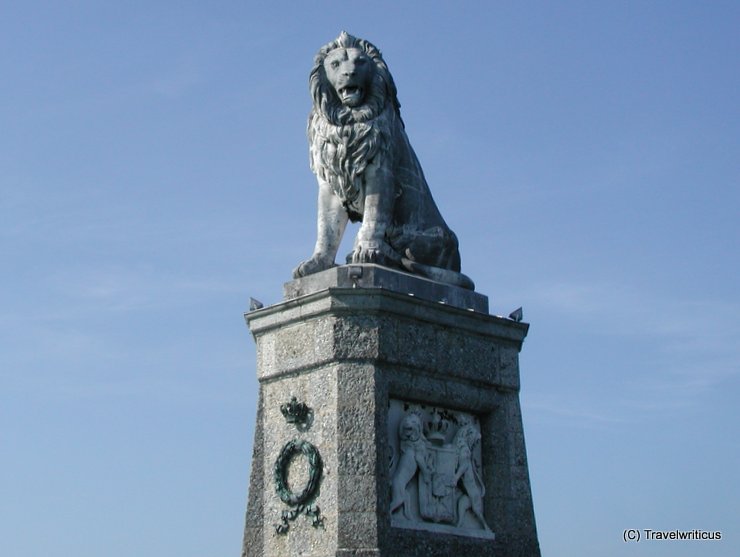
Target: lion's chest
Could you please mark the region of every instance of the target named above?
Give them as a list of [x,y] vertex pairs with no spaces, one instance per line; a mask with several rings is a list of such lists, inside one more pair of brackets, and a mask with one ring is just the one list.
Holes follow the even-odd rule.
[[350,136],[319,140],[313,147],[313,169],[319,177],[330,185],[334,193],[342,202],[354,220],[360,220],[364,210],[364,204],[367,166],[369,161],[367,157],[367,148],[362,143],[352,142]]
[[392,113],[385,111],[382,117],[366,122],[354,122],[344,125],[334,125],[318,112],[313,113],[310,123],[309,133],[312,158],[312,169],[320,179],[330,185],[334,193],[344,204],[353,220],[360,220],[364,211],[365,194],[369,165],[377,165],[381,159],[388,164],[393,156],[389,149],[390,125],[388,119]]

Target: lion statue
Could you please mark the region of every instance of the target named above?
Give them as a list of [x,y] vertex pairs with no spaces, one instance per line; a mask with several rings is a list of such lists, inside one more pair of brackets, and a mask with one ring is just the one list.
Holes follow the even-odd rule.
[[335,259],[347,222],[362,221],[347,263],[374,263],[407,271],[438,281],[474,290],[473,282],[460,272],[460,257],[457,238],[444,221],[432,197],[419,162],[409,142],[400,113],[395,84],[379,50],[369,42],[342,32],[338,38],[321,48],[316,55],[309,82],[313,103],[308,122],[311,168],[317,177],[319,187],[317,239],[312,256],[293,271],[294,279],[335,267]]

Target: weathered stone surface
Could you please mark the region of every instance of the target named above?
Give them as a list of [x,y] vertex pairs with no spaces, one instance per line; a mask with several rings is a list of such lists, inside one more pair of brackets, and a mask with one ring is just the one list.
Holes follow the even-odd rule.
[[[245,315],[257,343],[260,402],[243,555],[266,557],[290,555],[314,556],[435,557],[462,554],[500,557],[539,556],[518,397],[519,383],[518,353],[529,325],[381,288],[329,287],[316,290]],[[395,454],[388,431],[394,427],[389,411],[399,401],[448,409],[459,417],[468,416],[479,425],[480,443],[474,456],[482,487],[479,504],[485,524],[496,534],[493,540],[468,509],[463,528],[450,523],[434,528],[411,529],[399,523],[390,513]],[[320,453],[324,468],[318,492],[310,503],[319,506],[324,527],[314,529],[311,518],[302,514],[290,522],[287,534],[275,533],[283,511],[290,510],[276,493],[273,468],[281,449],[293,438],[311,443]],[[294,398],[311,408],[310,418],[302,429],[287,421],[280,408]],[[306,470],[296,466],[295,480],[298,485],[306,481]],[[463,460],[458,451],[449,458],[456,471]],[[467,493],[461,479],[456,490]],[[410,281],[421,280],[398,272]]]
[[376,512],[377,502],[376,490],[377,488],[377,481],[374,475],[351,475],[340,473],[338,480],[339,491],[344,495],[338,501],[339,511],[364,512]]
[[377,547],[379,530],[377,522],[377,515],[374,509],[371,511],[359,512],[349,511],[340,513],[338,526],[339,534],[337,542],[338,548],[347,548],[356,549],[373,548]]
[[249,488],[242,556],[264,557],[263,531],[264,501],[265,492],[263,488],[264,484],[264,473],[263,444],[264,440],[263,433],[263,396],[260,392],[256,422],[256,429],[253,444],[253,454]]

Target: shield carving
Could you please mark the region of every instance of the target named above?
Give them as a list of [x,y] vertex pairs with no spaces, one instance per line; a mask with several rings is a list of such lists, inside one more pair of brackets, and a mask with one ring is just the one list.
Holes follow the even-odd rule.
[[451,445],[439,446],[428,445],[428,450],[431,456],[432,474],[426,479],[419,475],[419,510],[423,519],[435,522],[450,523],[455,522],[455,496],[456,486],[454,480],[457,463],[457,452]]

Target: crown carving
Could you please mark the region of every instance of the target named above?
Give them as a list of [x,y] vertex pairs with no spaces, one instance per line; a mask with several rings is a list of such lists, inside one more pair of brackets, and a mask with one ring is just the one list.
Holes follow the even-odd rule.
[[280,405],[280,409],[287,422],[293,424],[305,424],[308,420],[310,409],[304,402],[298,402],[296,397],[292,397],[290,402]]
[[429,440],[437,444],[441,444],[444,443],[451,425],[456,421],[454,416],[446,410],[437,410],[433,412],[431,420],[427,422],[427,430],[428,432],[426,436]]

